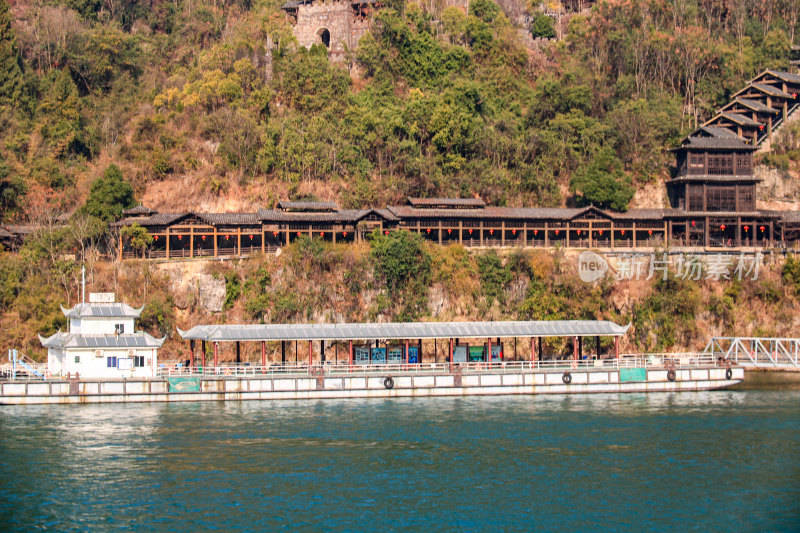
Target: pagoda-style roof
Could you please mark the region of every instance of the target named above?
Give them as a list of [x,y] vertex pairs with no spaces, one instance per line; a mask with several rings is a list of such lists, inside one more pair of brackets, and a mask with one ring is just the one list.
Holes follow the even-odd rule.
[[116,303],[80,303],[68,309],[60,307],[66,318],[138,318],[143,310],[144,306],[136,309],[125,303],[118,302]]
[[763,125],[761,123],[741,114],[728,112],[723,112],[718,115],[708,122],[716,122],[721,117],[722,117],[738,125],[743,126],[759,127]]
[[763,113],[776,114],[780,113],[780,110],[769,106],[757,100],[744,98],[736,98],[721,109],[723,111],[735,105],[747,108],[757,113]]

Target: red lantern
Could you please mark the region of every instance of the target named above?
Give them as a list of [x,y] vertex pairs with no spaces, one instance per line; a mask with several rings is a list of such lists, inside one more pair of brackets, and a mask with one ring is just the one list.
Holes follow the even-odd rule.
[[180,234],[178,237],[178,240],[182,240],[182,236]]
[[514,229],[513,231],[512,229],[512,234],[516,235],[516,229]]
[[792,93],[792,97],[795,98],[797,98],[797,93]]
[[347,236],[347,232],[343,232],[342,235],[346,237]]
[[761,227],[759,228],[761,232],[764,232],[765,230],[765,226],[761,225],[763,226],[759,226]]
[[452,229],[448,229],[447,231],[449,235],[450,234],[452,233]]
[[694,227],[696,226],[696,223],[693,219],[691,222],[691,226]]
[[431,233],[431,229],[429,227],[427,230],[428,235],[429,234]]
[[493,234],[494,230],[492,228],[490,231],[490,234]]
[[389,233],[389,231],[387,230],[383,232],[385,233],[383,234],[388,235]]
[[764,125],[760,125],[759,128],[759,130],[763,130],[764,129]]
[[625,234],[625,230],[621,230],[621,234],[624,235]]
[[250,240],[251,240],[255,237],[252,235],[253,234],[249,235]]
[[471,235],[473,231],[472,229],[469,229],[469,234]]
[[273,232],[273,236],[277,236],[278,234],[278,232]]
[[599,230],[599,235],[603,235],[603,230]]
[[652,230],[648,230],[648,234],[651,235],[652,235],[653,231]]
[[206,240],[206,235],[204,235],[200,238],[204,241]]
[[538,230],[534,230],[534,235],[538,235]]
[[160,238],[158,237],[160,236],[156,235],[154,236],[154,240],[158,241],[157,240]]
[[749,226],[747,225],[746,224],[743,228],[745,232],[749,231]]
[[560,230],[555,230],[555,234],[558,235],[560,232]]
[[320,235],[321,237],[324,236],[324,232],[320,232]]
[[720,224],[720,230],[724,231],[726,229],[726,225],[722,224],[721,226]]
[[301,234],[302,233],[298,231],[297,234],[297,236],[300,236]]
[[229,240],[230,236],[228,235],[225,236],[226,240]]
[[581,234],[581,230],[577,230],[577,234],[580,235]]

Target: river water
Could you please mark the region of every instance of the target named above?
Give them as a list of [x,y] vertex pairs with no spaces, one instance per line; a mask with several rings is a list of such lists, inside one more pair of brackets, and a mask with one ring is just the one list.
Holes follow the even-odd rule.
[[443,398],[380,400],[307,401],[0,407],[0,531],[56,530],[61,531],[153,530],[206,531],[298,529],[305,530],[391,530],[688,531],[800,531],[800,391],[749,390],[669,394]]

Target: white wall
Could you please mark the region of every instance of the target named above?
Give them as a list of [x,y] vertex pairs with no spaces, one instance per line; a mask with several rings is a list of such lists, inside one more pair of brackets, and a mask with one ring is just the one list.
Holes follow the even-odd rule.
[[[91,350],[78,349],[74,350],[68,349],[60,369],[61,375],[79,373],[81,377],[104,378],[116,378],[153,377],[155,373],[154,369],[157,365],[157,350],[148,348],[129,350],[125,349]],[[130,370],[121,370],[117,367],[107,367],[109,357],[126,358],[132,358],[136,356],[144,356],[144,366],[131,368]],[[56,374],[55,367],[50,365],[51,374]],[[52,365],[50,354],[47,362]],[[78,362],[74,361],[77,356],[79,358]]]
[[115,319],[109,318],[74,318],[70,320],[70,333],[75,334],[93,335],[100,334],[113,335],[115,332],[115,324],[123,324],[125,334],[129,334],[134,333],[134,318],[119,318]]

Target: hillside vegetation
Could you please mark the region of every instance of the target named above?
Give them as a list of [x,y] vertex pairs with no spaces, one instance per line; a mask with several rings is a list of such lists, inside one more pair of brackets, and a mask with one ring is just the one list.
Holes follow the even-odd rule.
[[[80,264],[87,265],[93,290],[114,290],[122,300],[147,305],[141,324],[151,332],[169,334],[200,321],[266,321],[557,318],[606,318],[635,324],[629,349],[698,348],[707,334],[725,332],[788,333],[796,325],[798,270],[795,262],[773,263],[756,282],[688,283],[680,281],[585,285],[574,276],[574,264],[560,254],[468,252],[458,246],[442,249],[404,239],[346,247],[299,241],[279,256],[203,265],[205,279],[224,280],[226,296],[222,312],[205,307],[199,295],[176,287],[163,265],[101,262],[101,252],[114,248],[108,223],[137,201],[162,211],[254,210],[286,197],[334,200],[346,207],[389,204],[410,196],[474,196],[502,205],[554,206],[591,204],[618,209],[630,207],[635,192],[660,185],[671,159],[666,150],[708,116],[751,76],[764,68],[786,68],[797,25],[800,1],[605,0],[556,31],[540,16],[533,16],[536,35],[564,34],[562,39],[532,50],[525,47],[518,31],[493,0],[472,0],[468,12],[436,3],[389,1],[377,12],[372,29],[343,63],[331,64],[323,47],[297,48],[279,0],[106,2],[101,0],[0,1],[0,223],[31,222],[46,225],[16,254],[0,254],[0,347],[15,346],[43,354],[34,334],[49,334],[65,324],[57,305],[73,305],[79,293]],[[768,162],[787,170],[800,155],[795,135]],[[395,246],[401,246],[419,264],[398,263]],[[170,340],[165,353],[177,355],[177,340]]]
[[73,211],[85,202],[90,186],[114,162],[142,201],[161,209],[214,209],[266,207],[280,197],[315,196],[350,206],[383,205],[409,196],[479,196],[502,205],[591,204],[626,209],[636,188],[666,174],[667,147],[705,118],[751,75],[766,67],[786,68],[800,8],[797,1],[604,0],[587,15],[571,16],[562,40],[538,50],[526,50],[516,30],[493,0],[472,0],[468,13],[434,3],[390,1],[376,15],[373,28],[343,64],[330,64],[324,48],[298,49],[278,0],[150,2],[85,0],[0,1],[0,220],[24,220]]

